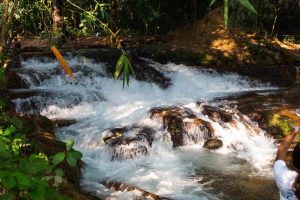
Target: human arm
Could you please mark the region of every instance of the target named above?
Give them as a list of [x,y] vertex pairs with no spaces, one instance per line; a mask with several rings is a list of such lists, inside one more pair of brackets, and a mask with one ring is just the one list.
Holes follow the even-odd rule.
[[277,153],[276,160],[285,160],[288,150],[293,141],[295,137],[299,131],[300,125],[297,125],[293,131],[285,138],[283,142],[279,145]]

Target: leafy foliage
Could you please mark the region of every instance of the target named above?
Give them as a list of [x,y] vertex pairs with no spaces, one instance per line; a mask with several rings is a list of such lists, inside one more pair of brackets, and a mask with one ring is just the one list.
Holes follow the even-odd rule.
[[[251,4],[249,0],[238,0],[238,2],[248,10],[257,15],[257,12],[253,5]],[[229,4],[229,0],[224,0],[224,24],[226,29],[228,25],[229,13],[228,15]],[[216,1],[217,0],[211,0],[209,7],[210,5],[210,7],[214,5]]]
[[73,149],[74,141],[69,139],[66,144],[66,150],[48,158],[44,153],[28,153],[27,149],[31,146],[25,135],[21,131],[23,127],[22,123],[14,117],[11,117],[3,110],[4,106],[2,101],[0,108],[0,199],[32,199],[34,200],[71,199],[59,193],[59,188],[58,188],[63,181],[64,172],[60,167],[63,161],[73,167],[76,166],[78,160],[82,157],[81,153]]
[[123,87],[125,86],[125,82],[129,87],[129,82],[130,74],[134,75],[135,77],[135,73],[132,64],[132,62],[128,55],[127,55],[124,51],[118,60],[116,65],[116,69],[114,74],[114,78],[117,79],[120,75],[120,74],[123,69]]

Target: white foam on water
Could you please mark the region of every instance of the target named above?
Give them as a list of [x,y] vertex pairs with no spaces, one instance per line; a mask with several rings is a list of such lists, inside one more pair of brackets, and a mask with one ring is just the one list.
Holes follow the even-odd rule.
[[[233,170],[238,173],[244,166],[228,161],[224,167],[221,163],[222,158],[233,157],[245,159],[250,163],[253,174],[266,176],[270,176],[271,169],[270,165],[276,149],[272,139],[264,135],[263,131],[251,124],[245,125],[245,120],[239,120],[237,115],[235,126],[228,124],[224,127],[201,114],[201,108],[195,102],[199,101],[212,102],[213,98],[222,97],[240,92],[275,89],[267,85],[251,81],[235,74],[222,74],[209,70],[198,70],[182,65],[177,65],[170,63],[164,66],[151,61],[151,65],[162,72],[171,79],[172,85],[164,91],[155,84],[138,81],[132,78],[129,88],[122,89],[122,81],[102,76],[104,63],[96,63],[89,59],[83,60],[76,57],[69,59],[70,66],[77,66],[74,71],[75,81],[69,80],[63,72],[57,69],[59,63],[52,61],[44,63],[34,59],[30,59],[22,63],[23,67],[19,72],[30,85],[30,89],[50,92],[49,96],[39,97],[30,97],[38,101],[47,101],[47,103],[39,105],[38,109],[41,114],[50,118],[77,119],[78,123],[57,130],[58,137],[62,140],[72,137],[76,142],[76,148],[83,152],[84,156],[83,160],[87,163],[87,169],[84,173],[83,184],[91,190],[103,193],[108,192],[98,184],[102,181],[124,182],[153,193],[177,199],[217,199],[213,195],[206,192],[196,180],[195,170],[204,166],[207,167],[219,164],[220,168]],[[152,107],[181,105],[190,109],[199,117],[211,123],[217,136],[221,138],[224,144],[222,148],[215,150],[214,158],[220,158],[220,160],[211,159],[202,148],[202,144],[190,145],[176,149],[172,149],[172,144],[163,138],[169,137],[160,122],[149,118],[149,111]],[[103,133],[108,129],[132,125],[148,126],[157,131],[157,135],[148,155],[133,159],[111,161],[109,150],[103,141]],[[131,198],[137,192],[114,192],[107,198],[114,199]],[[42,74],[47,75],[46,79],[40,78],[38,82],[30,80]],[[15,99],[14,101],[18,106],[27,99]],[[25,70],[33,70],[28,75]],[[84,75],[83,71],[89,71],[88,75]],[[23,112],[20,105],[18,112]]]

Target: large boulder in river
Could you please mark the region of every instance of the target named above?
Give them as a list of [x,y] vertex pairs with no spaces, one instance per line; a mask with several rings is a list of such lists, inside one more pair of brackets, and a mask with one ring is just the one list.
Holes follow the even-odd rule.
[[202,113],[205,115],[206,115],[212,120],[221,124],[225,123],[229,123],[233,121],[232,113],[227,112],[224,110],[217,107],[209,106],[210,105],[205,105],[204,104]]
[[162,119],[162,123],[163,127],[170,133],[172,143],[174,147],[182,146],[192,142],[196,144],[197,143],[202,142],[209,138],[213,136],[214,130],[211,125],[207,122],[195,116],[192,111],[186,108],[176,107],[171,107],[169,108],[155,108],[150,110],[150,114],[152,119],[156,118],[157,119]]
[[111,159],[114,160],[128,159],[137,158],[141,156],[147,155],[149,153],[149,149],[152,145],[154,138],[153,136],[154,132],[152,129],[148,128],[130,128],[124,127],[122,128],[116,128],[109,131],[106,131],[103,141],[107,144],[110,149],[111,153]]
[[217,149],[223,146],[223,144],[222,140],[214,138],[212,138],[208,139],[204,144],[203,147],[209,149]]

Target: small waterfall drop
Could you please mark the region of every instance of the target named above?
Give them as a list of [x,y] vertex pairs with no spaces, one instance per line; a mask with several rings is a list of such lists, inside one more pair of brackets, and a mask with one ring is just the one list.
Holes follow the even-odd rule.
[[[136,186],[150,192],[174,199],[218,199],[217,195],[210,193],[200,182],[201,176],[196,172],[203,170],[213,170],[231,174],[240,173],[245,176],[256,176],[271,177],[271,167],[276,149],[273,139],[266,136],[263,131],[259,128],[245,116],[241,115],[235,108],[229,107],[224,101],[215,101],[216,98],[223,97],[243,92],[277,89],[268,85],[251,81],[235,74],[220,74],[211,70],[201,70],[182,65],[169,64],[161,65],[150,60],[146,60],[150,66],[158,70],[171,80],[172,85],[165,89],[161,89],[157,84],[131,79],[129,88],[122,89],[121,80],[114,80],[106,74],[107,64],[79,57],[69,57],[68,61],[73,70],[75,81],[69,80],[55,61],[47,58],[39,59],[29,59],[22,62],[22,68],[18,69],[18,74],[30,87],[26,89],[19,89],[12,91],[21,94],[22,98],[17,98],[13,100],[19,113],[41,114],[52,119],[75,119],[77,123],[56,130],[59,139],[64,140],[71,137],[75,139],[77,149],[83,152],[84,160],[87,164],[82,183],[88,190],[99,193],[109,199],[127,199],[137,195],[138,191],[126,192],[109,192],[100,182],[107,181],[122,182]],[[222,140],[223,146],[215,150],[208,150],[203,147],[204,142],[210,138],[216,138]],[[155,108],[161,110],[152,114]],[[224,113],[216,117],[214,113]]]

